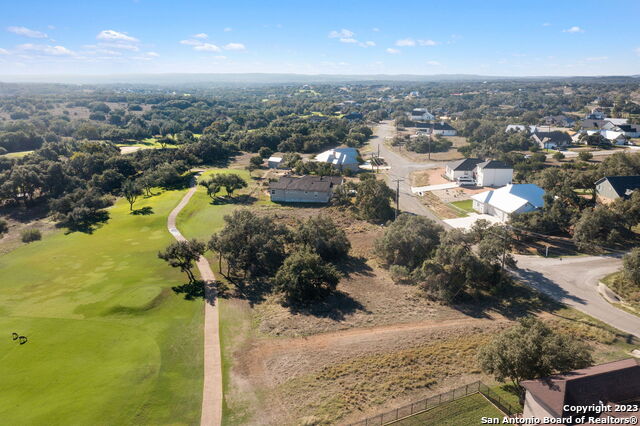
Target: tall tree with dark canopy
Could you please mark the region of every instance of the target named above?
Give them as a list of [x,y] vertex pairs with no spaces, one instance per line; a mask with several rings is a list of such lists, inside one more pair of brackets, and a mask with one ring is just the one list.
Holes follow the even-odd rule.
[[433,221],[425,217],[402,214],[385,230],[384,235],[375,242],[375,253],[388,265],[400,265],[412,270],[420,266],[424,261],[432,256],[440,241],[440,234],[445,230]]
[[335,223],[329,216],[319,215],[300,223],[294,233],[294,241],[299,244],[315,252],[319,255],[326,261],[336,261],[347,256],[351,246],[344,230],[338,227]]
[[355,205],[359,215],[362,219],[375,222],[383,222],[393,218],[394,212],[390,204],[395,195],[395,191],[388,187],[385,182],[373,178],[369,178],[364,180],[357,185],[357,193]]
[[171,266],[177,268],[186,273],[190,283],[194,283],[196,280],[192,270],[195,262],[203,255],[206,250],[206,245],[202,242],[192,239],[194,240],[181,241],[177,241],[171,244],[163,251],[158,253],[158,257],[166,261]]
[[143,193],[143,192],[139,183],[131,179],[128,179],[123,183],[122,188],[122,193],[125,198],[130,204],[130,211],[133,211],[133,206],[135,202]]
[[556,333],[541,321],[533,317],[528,317],[520,320],[518,324],[495,337],[491,343],[481,348],[479,355],[480,366],[485,373],[492,375],[500,382],[510,380],[516,388],[522,392],[520,385],[521,380],[528,380],[548,376],[552,374],[590,366],[594,362],[591,353],[592,349],[569,335]]
[[256,276],[267,274],[277,270],[286,257],[285,246],[290,237],[287,228],[274,222],[272,218],[265,216],[261,217],[244,208],[224,217],[225,225],[221,231],[213,235],[209,243],[209,248],[219,253],[220,259],[224,258],[229,268],[235,271],[243,271],[245,278],[249,272]]
[[326,296],[336,289],[340,276],[334,266],[323,261],[319,255],[308,250],[302,250],[294,253],[288,257],[278,271],[275,278],[276,289],[281,292],[289,302],[297,304],[305,304]]

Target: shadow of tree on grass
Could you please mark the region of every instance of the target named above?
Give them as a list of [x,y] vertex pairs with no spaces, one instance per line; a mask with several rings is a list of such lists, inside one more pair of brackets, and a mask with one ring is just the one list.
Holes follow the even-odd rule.
[[136,215],[149,215],[154,214],[153,208],[149,206],[134,210],[129,214]]

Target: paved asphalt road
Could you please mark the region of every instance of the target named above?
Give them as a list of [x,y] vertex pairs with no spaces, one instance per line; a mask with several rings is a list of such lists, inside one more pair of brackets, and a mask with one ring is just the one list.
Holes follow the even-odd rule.
[[517,255],[516,258],[518,266],[514,272],[526,283],[560,301],[610,325],[620,330],[640,337],[640,317],[630,314],[615,307],[606,301],[597,291],[598,282],[602,277],[621,269],[621,259],[613,257],[586,256],[568,257],[561,259]]
[[411,192],[410,175],[413,171],[435,168],[441,166],[436,163],[416,163],[393,151],[385,145],[385,138],[395,136],[395,127],[392,122],[385,121],[374,127],[374,136],[370,139],[369,143],[373,151],[377,150],[379,145],[380,151],[380,156],[383,157],[391,169],[385,172],[387,182],[391,188],[396,189],[397,185],[393,180],[400,178],[405,180],[400,183],[400,201],[399,199],[400,210],[418,215],[425,216],[448,227]]

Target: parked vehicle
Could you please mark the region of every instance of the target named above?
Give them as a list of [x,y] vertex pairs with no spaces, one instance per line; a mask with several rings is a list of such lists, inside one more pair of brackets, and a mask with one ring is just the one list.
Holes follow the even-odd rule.
[[462,176],[457,178],[457,183],[461,186],[472,186],[476,185],[476,184],[475,180],[471,177],[467,176]]

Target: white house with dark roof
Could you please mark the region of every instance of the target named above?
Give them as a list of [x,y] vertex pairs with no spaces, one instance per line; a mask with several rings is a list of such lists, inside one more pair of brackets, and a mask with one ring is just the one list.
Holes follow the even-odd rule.
[[434,123],[432,130],[433,135],[452,136],[456,136],[457,132],[458,131],[449,124],[445,122],[441,122],[439,123]]
[[473,177],[475,168],[477,164],[481,163],[483,160],[476,158],[467,158],[459,160],[453,162],[447,163],[445,167],[445,177],[451,181],[455,181],[461,177]]
[[424,108],[414,108],[409,115],[409,118],[413,121],[430,121],[435,119],[435,116],[428,111],[428,109]]
[[512,183],[513,175],[513,167],[501,161],[495,160],[489,160],[481,163],[477,164],[474,170],[474,175],[477,186],[483,186],[498,187],[510,184]]
[[487,214],[498,218],[500,221],[505,222],[509,220],[512,214],[529,212],[542,208],[544,204],[544,190],[534,184],[510,184],[495,190],[491,190],[476,194],[472,196],[474,210],[482,214]]
[[567,133],[560,131],[542,131],[538,129],[531,135],[531,140],[536,144],[542,149],[556,149],[560,147],[565,147],[571,144],[572,142],[571,136]]

